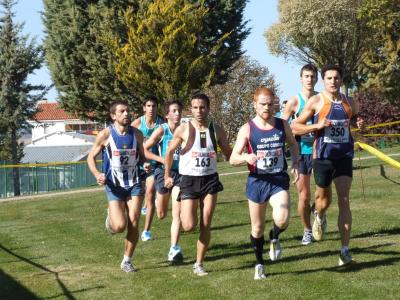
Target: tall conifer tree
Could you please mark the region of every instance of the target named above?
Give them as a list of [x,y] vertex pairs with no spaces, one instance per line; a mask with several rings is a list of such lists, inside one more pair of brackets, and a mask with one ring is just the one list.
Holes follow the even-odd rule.
[[[28,127],[26,120],[32,117],[35,112],[36,102],[42,98],[48,89],[43,85],[34,85],[27,83],[28,76],[41,67],[44,60],[42,46],[36,45],[36,41],[21,33],[23,25],[14,23],[14,13],[11,11],[16,1],[8,0],[2,0],[0,3],[2,10],[0,18],[0,140],[0,146],[9,147],[10,152],[2,150],[1,154],[5,156],[0,159],[9,160],[14,164],[19,164],[21,157],[21,146],[18,142],[20,131]],[[13,168],[14,188],[14,195],[20,195],[19,176],[19,168]],[[37,92],[34,96],[31,92]]]

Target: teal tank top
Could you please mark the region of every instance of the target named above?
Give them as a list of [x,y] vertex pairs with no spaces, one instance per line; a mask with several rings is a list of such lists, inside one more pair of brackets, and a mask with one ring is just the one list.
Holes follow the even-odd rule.
[[[139,129],[142,133],[144,137],[144,139],[143,143],[149,138],[154,131],[155,130],[163,123],[164,123],[163,119],[158,116],[156,118],[155,124],[153,128],[149,128],[146,126],[146,122],[144,114],[140,119],[141,121]],[[151,152],[157,155],[159,154],[157,145],[156,145],[151,148]],[[149,161],[152,166],[156,166],[156,162],[152,160]]]
[[[312,154],[313,152],[313,148],[314,136],[313,132],[308,134],[302,135],[298,140],[300,154]],[[303,95],[299,92],[297,96],[299,100],[299,103],[298,108],[293,118],[297,118],[301,113],[305,106],[306,101],[304,99]],[[306,124],[308,125],[312,124],[312,120],[308,120]]]
[[[161,124],[161,125],[164,131],[164,135],[163,136],[159,142],[159,146],[160,156],[164,158],[166,154],[167,148],[169,144],[173,137],[173,134],[170,129],[167,123],[166,123]],[[180,151],[181,147],[178,147],[175,151],[173,155],[173,161],[171,169],[177,171],[178,171],[179,167],[179,161]]]

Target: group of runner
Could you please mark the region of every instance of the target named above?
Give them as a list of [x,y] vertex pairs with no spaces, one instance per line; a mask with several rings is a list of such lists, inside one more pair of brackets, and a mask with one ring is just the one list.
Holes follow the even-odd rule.
[[[98,183],[104,185],[108,200],[106,227],[111,234],[122,232],[127,229],[124,256],[121,263],[121,269],[126,272],[138,271],[132,262],[132,256],[139,239],[139,221],[143,199],[146,198],[146,220],[141,239],[147,241],[152,239],[150,228],[155,209],[160,219],[166,218],[170,196],[172,203],[171,244],[167,259],[171,262],[181,262],[184,256],[178,242],[180,230],[193,231],[200,222],[200,232],[197,244],[196,260],[192,271],[199,276],[207,275],[203,265],[211,234],[211,223],[218,195],[223,189],[217,173],[217,146],[232,165],[247,163],[249,171],[245,192],[248,202],[251,225],[250,241],[256,257],[254,280],[266,278],[265,263],[263,256],[265,221],[267,203],[271,204],[273,221],[269,234],[270,247],[269,256],[272,261],[278,260],[283,256],[279,236],[288,226],[290,215],[290,207],[288,166],[285,155],[285,143],[290,146],[292,169],[299,196],[298,209],[304,228],[302,244],[310,244],[313,240],[320,241],[326,229],[326,211],[332,200],[331,184],[333,180],[337,192],[339,209],[338,226],[341,237],[339,266],[353,262],[349,249],[349,243],[352,217],[349,202],[349,193],[352,180],[352,161],[354,144],[350,131],[350,122],[363,129],[363,121],[356,117],[358,110],[357,103],[339,92],[343,76],[342,70],[336,65],[325,66],[321,72],[324,88],[320,94],[313,91],[319,75],[315,66],[308,64],[301,69],[300,78],[302,89],[300,93],[288,101],[281,118],[276,118],[274,108],[277,97],[272,90],[264,86],[259,87],[254,94],[255,117],[240,128],[233,151],[229,145],[224,128],[209,120],[210,101],[206,94],[196,94],[190,100],[192,120],[181,124],[182,105],[178,100],[167,101],[164,105],[165,120],[157,115],[158,100],[154,97],[145,98],[143,104],[144,115],[131,123],[128,102],[114,101],[110,107],[111,125],[99,133],[88,157],[88,165]],[[310,178],[313,170],[316,185],[315,208],[310,208]],[[103,168],[100,172],[96,166],[96,158],[101,152],[103,156]],[[311,212],[316,213],[312,227],[310,219]]]

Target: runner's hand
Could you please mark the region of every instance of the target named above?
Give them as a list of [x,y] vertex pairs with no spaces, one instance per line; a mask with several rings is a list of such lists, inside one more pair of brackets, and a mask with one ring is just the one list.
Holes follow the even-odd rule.
[[106,178],[104,173],[101,173],[97,176],[96,181],[97,179],[97,184],[101,185],[105,185],[106,181]]
[[173,187],[173,179],[170,177],[164,177],[164,186],[169,189]]
[[299,179],[298,164],[297,162],[293,164],[292,167],[291,173],[294,175],[294,181],[293,179],[292,183],[295,184],[297,183]]
[[152,171],[152,167],[150,163],[146,162],[143,164],[143,168],[146,173],[150,173]]
[[257,158],[255,154],[253,153],[249,154],[244,154],[246,155],[245,157],[245,161],[250,165],[251,165],[255,166],[257,161]]

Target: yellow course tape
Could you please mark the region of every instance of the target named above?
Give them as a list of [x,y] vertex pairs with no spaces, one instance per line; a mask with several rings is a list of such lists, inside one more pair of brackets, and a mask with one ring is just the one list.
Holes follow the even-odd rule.
[[400,162],[397,161],[391,158],[375,148],[364,143],[360,142],[355,142],[355,144],[356,144],[364,150],[368,151],[370,153],[390,165],[399,169],[400,169]]
[[[381,127],[394,125],[399,124],[400,124],[400,121],[391,121],[393,122],[382,123],[374,125],[368,126],[365,128],[370,129]],[[358,128],[352,128],[352,130],[353,132],[361,130]]]
[[390,136],[400,136],[400,134],[364,134],[361,136],[368,137],[375,137]]

